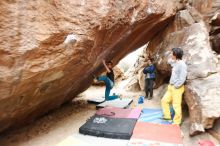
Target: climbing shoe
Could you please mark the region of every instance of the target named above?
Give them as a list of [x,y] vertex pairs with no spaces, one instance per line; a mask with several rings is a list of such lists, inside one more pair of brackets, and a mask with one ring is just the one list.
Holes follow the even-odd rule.
[[160,118],[163,120],[169,123],[172,123],[173,122],[172,119],[164,118]]

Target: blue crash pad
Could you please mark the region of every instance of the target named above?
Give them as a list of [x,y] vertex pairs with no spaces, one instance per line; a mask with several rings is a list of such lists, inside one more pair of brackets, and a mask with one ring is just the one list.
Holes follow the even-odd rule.
[[[138,120],[138,121],[143,122],[155,123],[160,124],[172,124],[172,122],[169,122],[162,119],[163,115],[162,109],[155,109],[145,108],[143,109],[142,110],[141,115]],[[172,118],[174,114],[173,115],[173,111],[171,108]]]

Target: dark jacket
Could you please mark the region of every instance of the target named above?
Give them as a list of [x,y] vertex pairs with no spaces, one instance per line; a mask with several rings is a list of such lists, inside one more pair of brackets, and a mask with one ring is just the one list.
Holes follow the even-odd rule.
[[155,66],[153,64],[149,66],[144,68],[143,71],[143,73],[147,75],[148,72],[150,76],[149,75],[150,79],[155,79],[156,75],[155,77]]
[[114,81],[114,74],[113,69],[110,69],[111,72],[109,74],[107,71],[106,75],[113,83]]

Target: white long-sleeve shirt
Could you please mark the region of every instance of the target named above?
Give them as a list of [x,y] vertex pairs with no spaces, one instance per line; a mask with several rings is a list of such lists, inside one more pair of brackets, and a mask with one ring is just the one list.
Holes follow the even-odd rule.
[[178,88],[182,86],[186,80],[187,74],[187,67],[184,61],[182,60],[175,60],[177,61],[168,60],[168,62],[172,67],[172,72],[170,80],[170,83],[172,86],[173,84],[175,88]]

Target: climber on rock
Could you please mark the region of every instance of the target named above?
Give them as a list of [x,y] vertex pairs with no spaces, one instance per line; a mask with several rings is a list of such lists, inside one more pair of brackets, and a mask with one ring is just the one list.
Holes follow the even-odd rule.
[[109,100],[115,98],[117,98],[113,96],[109,96],[110,94],[110,92],[114,85],[114,73],[112,67],[113,69],[113,63],[110,61],[106,62],[108,63],[106,64],[105,60],[102,60],[104,66],[107,72],[106,75],[100,76],[96,78],[98,81],[104,81],[106,87],[105,92],[105,100]]
[[170,80],[167,91],[166,92],[161,101],[162,108],[163,112],[163,119],[167,120],[171,120],[170,107],[171,102],[172,104],[175,115],[174,114],[173,123],[176,124],[181,124],[182,116],[182,109],[181,105],[182,101],[182,96],[184,92],[184,84],[186,80],[187,74],[187,67],[185,63],[182,59],[183,54],[183,50],[179,48],[174,48],[173,47],[171,56],[168,61],[172,68],[172,71]]
[[[148,59],[147,64],[148,62],[148,66],[144,68],[143,72],[145,75],[145,89],[144,87],[145,91],[145,98],[149,99],[149,100],[153,98],[153,86],[155,78],[155,66],[153,64],[151,59]],[[148,97],[149,93],[150,91],[150,97]]]

